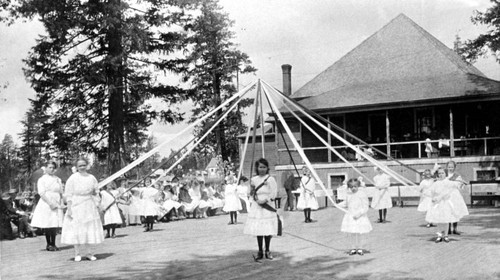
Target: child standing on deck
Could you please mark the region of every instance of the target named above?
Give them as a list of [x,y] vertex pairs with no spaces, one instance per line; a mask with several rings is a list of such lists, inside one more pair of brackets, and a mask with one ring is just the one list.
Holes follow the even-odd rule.
[[352,248],[348,255],[360,254],[358,255],[364,255],[364,250],[366,245],[364,241],[363,234],[369,233],[372,229],[372,227],[367,215],[369,204],[368,197],[364,191],[358,191],[360,186],[360,181],[357,179],[350,179],[347,183],[348,190],[346,199],[338,205],[348,210],[344,216],[341,227],[341,231],[349,234],[349,241]]

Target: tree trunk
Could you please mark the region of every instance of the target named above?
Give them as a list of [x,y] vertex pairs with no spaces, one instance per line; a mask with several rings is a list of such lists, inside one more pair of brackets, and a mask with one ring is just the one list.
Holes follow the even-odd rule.
[[122,55],[123,51],[121,43],[122,39],[121,30],[119,22],[121,21],[120,11],[118,7],[120,4],[120,0],[109,0],[110,12],[109,18],[114,18],[114,23],[109,28],[107,32],[107,38],[109,46],[108,59],[107,79],[109,94],[109,104],[108,111],[109,115],[108,156],[108,169],[111,174],[121,169],[121,156],[124,146],[124,93],[122,71],[123,59]]
[[[221,155],[223,160],[227,160],[227,150],[225,140],[225,130],[224,121],[225,120],[221,121],[216,129],[217,152]],[[215,107],[220,106],[221,102],[221,93],[220,86],[221,80],[219,75],[214,71],[213,78],[213,88],[215,99]],[[222,110],[218,110],[216,114],[216,119],[223,115]]]

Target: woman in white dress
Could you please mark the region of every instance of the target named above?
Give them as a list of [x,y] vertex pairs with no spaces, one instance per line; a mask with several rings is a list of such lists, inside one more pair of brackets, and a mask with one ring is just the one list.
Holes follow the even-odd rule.
[[[419,185],[420,199],[418,206],[417,211],[422,212],[427,212],[430,208],[432,205],[432,194],[431,187],[434,182],[434,179],[430,170],[426,169],[423,173],[422,176],[423,178]],[[427,223],[426,227],[431,227],[434,225],[431,223]]]
[[316,182],[314,178],[312,178],[310,170],[306,167],[303,167],[302,171],[303,173],[300,184],[300,195],[298,199],[297,206],[297,210],[304,210],[305,222],[308,223],[314,222],[311,218],[311,210],[317,210],[319,207],[318,202],[316,198],[314,193]]
[[82,253],[86,253],[86,257],[93,262],[97,259],[91,252],[90,244],[98,244],[103,242],[104,238],[103,228],[98,209],[99,201],[99,192],[97,179],[92,175],[87,172],[88,160],[81,158],[76,161],[77,172],[71,175],[68,179],[66,183],[64,195],[67,201],[67,210],[64,219],[61,237],[61,243],[66,244],[74,245],[75,249],[75,261],[78,262],[82,260]]
[[375,169],[378,173],[374,178],[374,185],[376,189],[372,199],[371,207],[375,209],[379,210],[379,218],[378,222],[382,223],[386,222],[387,209],[392,207],[392,199],[387,189],[390,187],[390,177],[386,174],[383,171],[380,167],[375,167]]
[[238,185],[236,185],[236,179],[233,174],[226,177],[225,193],[225,203],[223,209],[224,212],[229,212],[230,216],[230,220],[229,225],[233,224],[237,224],[237,211],[242,210],[242,205],[239,197],[237,192],[238,190]]
[[263,239],[266,247],[265,256],[268,259],[274,259],[270,251],[270,244],[272,236],[278,234],[278,223],[276,211],[273,207],[274,203],[273,201],[277,194],[277,185],[275,179],[269,175],[269,164],[267,160],[262,158],[255,162],[255,168],[258,174],[251,179],[251,193],[250,197],[251,203],[244,229],[244,234],[257,236],[258,247],[259,251],[255,260],[259,260],[264,257],[263,246]]
[[369,208],[369,202],[368,197],[365,191],[360,191],[360,181],[357,179],[350,179],[347,184],[348,191],[345,200],[338,205],[348,210],[344,217],[341,226],[341,231],[347,233],[348,233],[352,250],[349,253],[349,255],[359,254],[360,255],[364,255],[364,249],[366,249],[366,245],[364,242],[363,235],[368,233],[373,229],[367,215]]
[[45,169],[45,174],[38,180],[37,185],[38,194],[40,195],[39,201],[34,211],[31,223],[31,226],[43,229],[44,230],[47,244],[46,249],[48,251],[59,251],[59,248],[55,245],[55,241],[57,233],[57,229],[62,227],[63,221],[63,208],[65,207],[62,198],[63,186],[60,178],[54,175],[57,164],[54,162],[49,162]]
[[[451,202],[458,215],[460,219],[465,216],[469,214],[466,204],[460,191],[463,189],[466,183],[460,175],[456,171],[456,163],[453,161],[449,161],[446,166],[448,173],[447,179],[453,182],[455,187],[451,195]],[[458,221],[449,225],[448,234],[460,235],[457,229],[458,225]],[[451,229],[453,225],[453,230]]]
[[454,183],[450,181],[446,178],[446,171],[440,167],[437,171],[437,179],[431,186],[433,204],[427,212],[426,221],[430,223],[438,224],[438,229],[436,243],[443,241],[448,242],[450,241],[448,237],[448,223],[458,222],[460,218],[451,200],[451,194],[455,188]]
[[145,217],[145,221],[146,227],[145,232],[153,231],[153,225],[155,220],[155,216],[158,216],[160,212],[159,206],[156,202],[156,200],[159,190],[153,187],[153,184],[150,184],[142,190],[141,195],[141,199],[143,200],[142,211],[141,215]]

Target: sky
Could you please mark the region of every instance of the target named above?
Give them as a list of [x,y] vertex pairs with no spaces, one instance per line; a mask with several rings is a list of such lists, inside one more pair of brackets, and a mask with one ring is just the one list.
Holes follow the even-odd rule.
[[[358,45],[402,12],[451,49],[458,34],[463,40],[474,38],[487,30],[485,26],[476,26],[470,20],[474,10],[484,11],[493,5],[489,0],[347,0],[340,1],[330,0],[316,0],[312,1],[294,0],[221,0],[220,3],[235,23],[233,29],[236,34],[235,42],[239,44],[239,49],[249,55],[258,72],[240,78],[240,88],[259,78],[266,81],[278,89],[282,89],[282,79],[281,64],[292,64],[292,93],[298,89]],[[17,140],[22,128],[20,123],[29,105],[28,98],[33,98],[34,92],[24,78],[22,60],[26,58],[38,35],[43,33],[43,27],[39,22],[15,23],[9,27],[0,25],[0,86],[9,83],[6,89],[0,89],[0,139],[8,132]],[[149,129],[159,143],[171,140],[164,153],[180,147],[192,138],[189,133],[179,137],[173,137],[188,124],[169,125],[156,123]],[[500,66],[492,56],[480,60],[474,65],[488,77],[500,81]],[[189,113],[190,104],[182,104],[179,109]]]

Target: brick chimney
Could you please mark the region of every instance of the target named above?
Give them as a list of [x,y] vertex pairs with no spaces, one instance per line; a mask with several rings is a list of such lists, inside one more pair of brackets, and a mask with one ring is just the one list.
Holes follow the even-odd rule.
[[291,83],[291,70],[292,66],[288,64],[285,64],[280,67],[282,67],[283,79],[283,94],[287,95],[285,96],[290,96],[292,92]]

